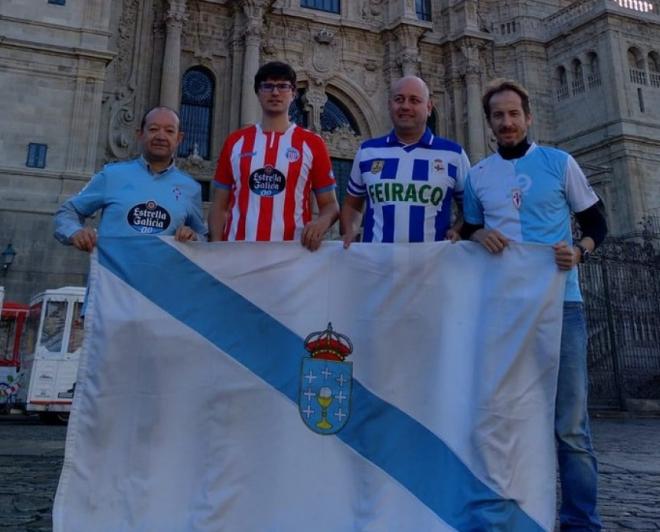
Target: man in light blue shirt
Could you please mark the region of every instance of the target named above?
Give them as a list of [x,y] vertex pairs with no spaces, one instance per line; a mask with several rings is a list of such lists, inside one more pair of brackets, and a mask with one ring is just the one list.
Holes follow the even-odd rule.
[[102,236],[173,235],[180,241],[197,240],[205,237],[207,230],[202,219],[201,186],[192,178],[175,167],[174,155],[183,135],[179,129],[179,118],[176,112],[166,107],[155,107],[145,114],[137,135],[142,154],[139,158],[129,161],[109,164],[93,177],[82,191],[65,202],[55,214],[55,237],[64,244],[73,246],[80,250],[90,252],[95,247],[97,235],[95,230],[84,225],[86,219],[99,210],[103,211],[97,233]]
[[[553,245],[555,262],[559,269],[568,271],[564,306],[555,418],[555,430],[562,495],[560,521],[562,530],[596,531],[602,529],[597,510],[597,465],[592,446],[587,408],[587,341],[584,310],[578,282],[577,264],[584,261],[606,235],[607,229],[598,199],[575,160],[567,152],[529,142],[526,135],[532,119],[527,90],[514,81],[498,80],[484,93],[483,104],[486,117],[498,143],[498,151],[475,165],[468,174],[464,196],[464,224],[461,235],[481,243],[490,253],[501,253],[510,242],[532,242]],[[582,232],[582,239],[573,243],[570,214],[574,212]]]

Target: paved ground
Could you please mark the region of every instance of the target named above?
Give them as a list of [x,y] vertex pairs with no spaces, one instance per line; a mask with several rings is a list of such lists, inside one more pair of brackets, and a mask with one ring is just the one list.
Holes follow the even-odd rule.
[[[660,530],[660,418],[617,417],[596,417],[591,424],[600,462],[600,507],[606,530]],[[66,427],[41,425],[36,419],[26,418],[12,419],[0,417],[0,530],[7,532],[39,532],[51,530],[51,508],[62,460]]]

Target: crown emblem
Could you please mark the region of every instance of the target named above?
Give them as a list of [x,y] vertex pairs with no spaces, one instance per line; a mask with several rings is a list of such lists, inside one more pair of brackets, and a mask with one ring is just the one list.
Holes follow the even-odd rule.
[[310,353],[312,358],[343,362],[353,351],[353,345],[349,338],[345,335],[334,331],[330,322],[326,330],[314,332],[310,334],[305,338],[304,343],[305,349]]

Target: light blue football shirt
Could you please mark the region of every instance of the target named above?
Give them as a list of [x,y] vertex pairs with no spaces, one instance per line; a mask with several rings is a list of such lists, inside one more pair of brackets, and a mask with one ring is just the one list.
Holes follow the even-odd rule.
[[[469,224],[482,225],[487,229],[495,229],[514,242],[532,242],[546,244],[555,244],[562,241],[572,244],[571,221],[571,212],[581,212],[598,202],[598,198],[575,160],[566,152],[554,148],[537,146],[534,142],[524,156],[518,159],[506,160],[496,153],[478,163],[470,170],[466,183],[464,195],[464,218]],[[565,301],[582,301],[578,281],[577,268],[573,268],[568,275],[565,297]]]
[[189,225],[199,236],[208,233],[203,221],[201,202],[201,187],[194,179],[172,165],[162,173],[151,173],[143,157],[134,160],[106,165],[101,172],[95,175],[80,193],[66,201],[55,214],[55,237],[67,245],[72,235],[83,227],[84,219],[102,209],[98,232],[100,236],[133,236],[143,234],[173,235],[180,225]]

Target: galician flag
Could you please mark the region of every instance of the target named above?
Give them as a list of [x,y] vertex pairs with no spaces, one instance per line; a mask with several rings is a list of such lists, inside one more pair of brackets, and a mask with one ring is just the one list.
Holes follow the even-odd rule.
[[297,243],[182,243],[155,237],[101,238],[92,265],[85,340],[67,438],[65,460],[54,507],[54,532],[132,531],[291,532],[496,530],[515,531],[553,530],[555,506],[554,411],[564,281],[549,247],[511,244],[502,255],[492,256],[474,243],[355,244],[345,251],[339,242],[326,242],[312,254]]

